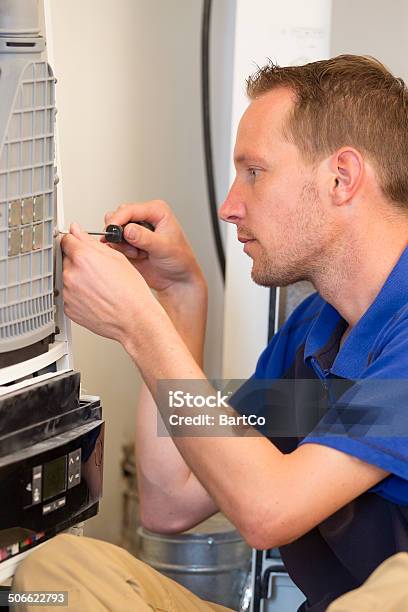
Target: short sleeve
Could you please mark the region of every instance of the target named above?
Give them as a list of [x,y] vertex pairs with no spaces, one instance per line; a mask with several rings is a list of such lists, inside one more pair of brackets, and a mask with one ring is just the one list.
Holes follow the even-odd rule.
[[390,476],[377,485],[372,490],[397,503],[408,504],[408,321],[400,320],[387,335],[377,353],[359,379],[355,381],[347,381],[348,390],[344,391],[345,381],[328,380],[329,387],[333,400],[329,409],[316,426],[304,439],[300,444],[317,443],[337,449],[390,472]]

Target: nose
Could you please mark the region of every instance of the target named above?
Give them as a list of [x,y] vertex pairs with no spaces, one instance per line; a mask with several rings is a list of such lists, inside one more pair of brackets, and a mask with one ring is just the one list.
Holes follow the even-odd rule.
[[220,219],[227,222],[236,224],[240,223],[245,215],[245,206],[235,181],[231,187],[227,196],[225,200],[219,209],[218,214]]

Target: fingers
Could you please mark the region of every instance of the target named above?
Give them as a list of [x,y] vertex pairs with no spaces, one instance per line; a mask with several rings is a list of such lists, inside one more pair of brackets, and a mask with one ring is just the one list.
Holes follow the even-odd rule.
[[64,235],[61,241],[61,248],[64,255],[68,257],[72,257],[76,252],[82,248],[81,242],[72,234]]
[[70,224],[70,228],[69,229],[70,233],[78,238],[83,231],[83,230],[79,224],[75,222]]
[[124,240],[120,243],[108,243],[111,247],[123,254],[130,259],[145,259],[149,254],[157,257],[163,256],[163,251],[168,249],[168,242],[165,237],[159,235],[146,228],[133,223],[130,223],[125,226],[124,233]]
[[130,260],[134,261],[141,260],[148,258],[148,253],[145,251],[133,246],[127,242],[123,242],[119,244],[114,244],[106,243],[109,247],[122,254]]
[[78,223],[75,222],[70,225],[70,234],[78,239],[82,241],[95,243],[93,242],[95,242],[94,238],[93,238],[84,230],[82,228]]
[[141,249],[152,254],[159,254],[162,249],[162,238],[145,227],[133,223],[129,223],[125,226],[124,233],[124,238],[128,244],[138,249]]
[[139,221],[147,221],[151,223],[156,227],[165,218],[171,213],[171,210],[167,203],[161,200],[153,200],[147,202],[128,204],[123,204],[115,211],[106,213],[105,218],[105,223],[109,224],[126,225],[127,223]]
[[67,256],[71,256],[75,253],[82,249],[85,244],[94,246],[95,245],[99,245],[100,243],[92,238],[86,231],[84,231],[78,223],[72,223],[70,226],[70,233],[63,236],[61,242],[61,246],[63,253]]

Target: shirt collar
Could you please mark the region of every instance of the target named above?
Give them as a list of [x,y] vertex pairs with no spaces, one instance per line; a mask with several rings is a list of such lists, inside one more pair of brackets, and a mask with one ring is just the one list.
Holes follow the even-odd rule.
[[[330,373],[343,378],[358,379],[366,368],[370,352],[377,337],[384,325],[404,306],[408,303],[408,246],[402,254],[374,301],[351,331],[337,355],[331,368]],[[328,303],[324,302],[321,310],[308,333],[305,344],[304,357],[305,361],[316,356],[330,341],[341,328],[338,324],[343,320],[340,314]]]

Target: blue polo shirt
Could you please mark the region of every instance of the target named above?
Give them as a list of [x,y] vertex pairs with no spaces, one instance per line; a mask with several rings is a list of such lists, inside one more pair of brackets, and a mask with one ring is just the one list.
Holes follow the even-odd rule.
[[[383,560],[400,551],[408,551],[408,247],[401,256],[375,300],[358,322],[340,348],[340,339],[348,326],[338,312],[317,294],[308,297],[292,314],[261,355],[253,376],[232,398],[232,406],[242,414],[255,414],[265,416],[266,424],[258,428],[283,452],[292,452],[299,444],[316,443],[332,447],[388,471],[390,476],[340,510],[296,541],[281,548],[281,554],[290,575],[307,597],[301,611],[323,612],[331,601],[343,593],[358,587]],[[337,477],[333,473],[333,487]]]

